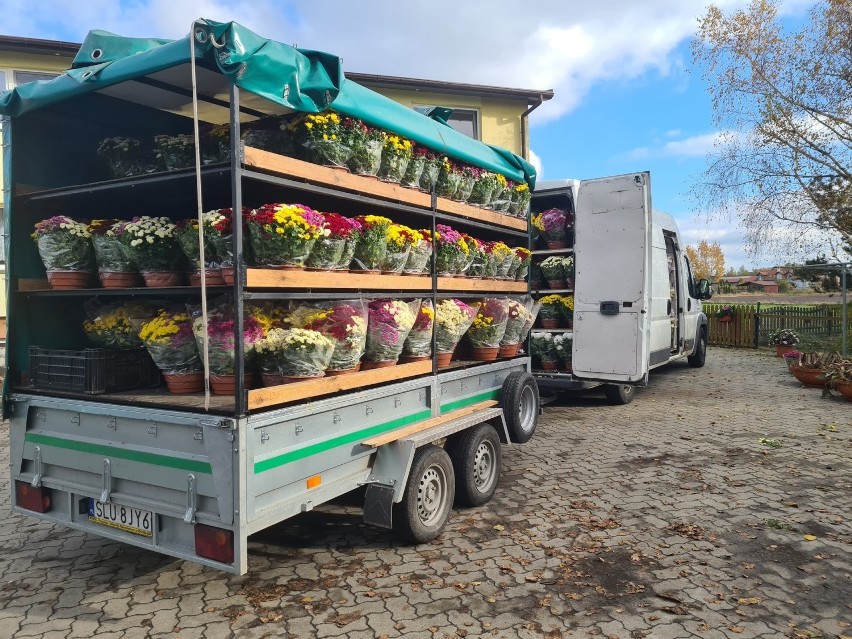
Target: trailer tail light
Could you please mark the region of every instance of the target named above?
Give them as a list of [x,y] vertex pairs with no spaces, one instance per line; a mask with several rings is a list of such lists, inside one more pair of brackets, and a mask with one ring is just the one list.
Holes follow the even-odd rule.
[[51,507],[51,503],[50,490],[43,487],[34,487],[28,483],[20,481],[15,481],[16,503],[19,507],[32,511],[40,513],[45,513],[49,511]]
[[194,527],[195,545],[196,554],[200,557],[231,565],[234,561],[234,536],[233,531],[214,527],[202,524],[196,524]]

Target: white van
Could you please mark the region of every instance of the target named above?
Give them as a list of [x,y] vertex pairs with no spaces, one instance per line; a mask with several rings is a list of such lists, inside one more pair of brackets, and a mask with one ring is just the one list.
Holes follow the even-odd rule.
[[612,403],[626,404],[633,400],[635,385],[647,383],[649,370],[685,357],[692,367],[701,367],[705,363],[707,340],[707,319],[700,300],[711,298],[708,280],[695,280],[674,220],[670,215],[652,209],[649,172],[621,176],[590,180],[568,180],[539,182],[533,196],[533,211],[541,211],[553,207],[574,212],[575,221],[574,248],[541,251],[533,250],[534,256],[573,252],[575,260],[572,373],[534,372],[542,391],[578,390],[606,384],[603,389]]

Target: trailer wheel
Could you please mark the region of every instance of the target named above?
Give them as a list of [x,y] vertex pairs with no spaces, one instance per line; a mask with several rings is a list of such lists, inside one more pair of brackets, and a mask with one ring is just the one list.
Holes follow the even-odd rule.
[[500,475],[502,463],[502,452],[500,439],[494,427],[487,423],[483,423],[462,432],[447,445],[448,452],[453,465],[456,478],[456,491],[455,500],[457,505],[472,507],[483,505],[489,501],[496,490]]
[[449,518],[455,493],[455,478],[452,463],[447,453],[440,447],[430,444],[417,449],[415,453],[407,484],[401,502],[394,505],[393,520],[394,529],[405,540],[415,543],[424,543],[432,540],[442,532]]
[[502,386],[501,397],[501,406],[512,443],[524,443],[530,440],[536,429],[540,408],[540,399],[537,383],[532,375],[523,371],[514,371],[508,375]]
[[605,384],[603,388],[604,392],[609,403],[613,405],[626,405],[631,403],[635,395],[635,388],[633,385],[625,384]]
[[703,325],[699,332],[698,340],[695,349],[692,354],[687,357],[689,366],[695,368],[700,368],[704,366],[706,360],[707,340],[707,328]]

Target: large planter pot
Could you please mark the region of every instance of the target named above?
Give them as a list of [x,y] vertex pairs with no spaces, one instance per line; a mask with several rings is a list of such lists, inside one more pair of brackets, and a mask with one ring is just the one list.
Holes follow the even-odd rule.
[[404,355],[399,358],[398,363],[401,364],[413,363],[430,359],[432,357],[429,355],[421,355],[417,356],[409,355]]
[[837,382],[836,387],[838,391],[848,401],[852,401],[852,381],[847,381],[841,380]]
[[184,285],[183,273],[172,271],[150,271],[141,273],[147,287],[157,288],[158,287],[171,287]]
[[547,329],[554,329],[560,327],[560,319],[547,319],[541,318],[540,323],[541,321],[541,327]]
[[323,372],[319,375],[309,376],[284,376],[284,383],[294,383],[316,379],[324,377]]
[[824,373],[823,369],[817,368],[808,368],[796,365],[790,367],[790,370],[799,382],[803,384],[804,386],[814,388],[823,388],[825,385],[825,380],[821,378]]
[[453,352],[443,353],[436,353],[437,367],[440,368],[445,368],[449,367],[453,356]]
[[222,278],[226,286],[233,286],[235,279],[235,274],[234,267],[222,267],[220,270]]
[[567,240],[559,240],[557,241],[546,241],[546,245],[548,250],[552,250],[563,249],[567,248]]
[[336,370],[330,369],[325,371],[325,376],[340,376],[350,374],[357,372],[361,370],[361,364],[360,362],[352,368],[348,369],[342,369]]
[[284,376],[280,374],[274,373],[261,373],[261,377],[262,383],[264,387],[269,387],[281,385],[286,383]]
[[91,277],[91,273],[87,271],[55,270],[47,273],[48,281],[52,289],[78,289],[87,288]]
[[99,279],[103,288],[109,289],[126,288],[131,288],[140,286],[141,282],[141,278],[138,272],[123,272],[101,271],[99,274]]
[[509,358],[517,356],[520,346],[519,342],[516,344],[504,345],[500,345],[498,353],[498,357],[503,358]]
[[[226,283],[220,269],[205,269],[206,285],[209,286],[224,286]],[[189,286],[201,286],[201,273],[199,271],[189,273]]]
[[791,351],[796,350],[795,346],[789,345],[775,345],[776,353],[776,357],[783,357],[785,353],[787,353]]
[[499,350],[499,347],[473,347],[471,350],[471,359],[475,361],[493,361],[497,359]]
[[182,374],[164,373],[163,375],[169,392],[173,394],[190,394],[204,391],[204,374],[201,372],[194,373]]
[[563,278],[563,280],[547,280],[548,287],[551,289],[563,289],[567,288],[566,286],[566,282]]
[[553,361],[541,361],[541,370],[550,371],[557,371],[557,362]]
[[375,362],[371,361],[366,361],[362,362],[361,367],[362,370],[369,370],[373,369],[389,367],[397,365],[397,360],[386,360],[384,361]]
[[[219,395],[234,395],[236,388],[236,374],[210,374],[210,385],[213,393]],[[244,388],[249,389],[253,387],[255,382],[255,373],[244,373]]]

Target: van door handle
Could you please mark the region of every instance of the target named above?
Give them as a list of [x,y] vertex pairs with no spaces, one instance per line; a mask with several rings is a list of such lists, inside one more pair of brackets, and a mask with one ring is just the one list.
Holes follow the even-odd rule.
[[672,302],[673,301],[669,300],[667,302],[667,315],[671,316],[672,312]]

